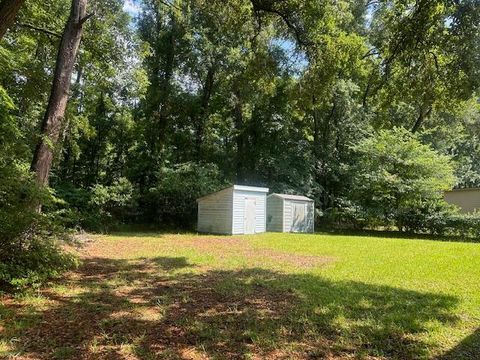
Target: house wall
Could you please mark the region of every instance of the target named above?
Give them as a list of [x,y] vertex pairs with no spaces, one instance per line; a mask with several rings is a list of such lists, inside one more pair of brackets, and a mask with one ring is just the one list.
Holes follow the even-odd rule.
[[[293,209],[292,204],[294,202],[301,202],[297,200],[293,200],[285,199],[284,202],[284,213],[283,232],[291,232],[292,230]],[[314,202],[309,201],[305,201],[306,207],[306,216],[307,222],[305,225],[305,232],[312,233],[314,232]]]
[[198,231],[223,234],[232,234],[232,217],[233,195],[233,188],[229,188],[198,200],[198,222],[197,227]]
[[266,193],[262,192],[249,191],[243,190],[233,190],[233,214],[232,218],[233,222],[233,234],[243,234],[244,230],[245,222],[244,223],[245,215],[245,198],[256,198],[255,226],[255,233],[261,233],[266,231]]
[[278,232],[283,232],[283,204],[284,200],[276,196],[267,196],[267,231]]
[[456,190],[445,192],[445,200],[449,203],[456,205],[460,207],[462,213],[474,212],[475,210],[480,211],[480,189],[460,189]]

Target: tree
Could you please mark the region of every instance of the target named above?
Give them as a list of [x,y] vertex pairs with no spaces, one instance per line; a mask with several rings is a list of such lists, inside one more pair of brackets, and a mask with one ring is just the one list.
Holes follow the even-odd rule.
[[[96,186],[108,189],[124,177],[131,183],[139,203],[120,220],[155,222],[159,225],[168,217],[165,198],[174,207],[180,208],[181,196],[172,196],[166,180],[179,169],[215,168],[219,171],[205,173],[205,182],[212,175],[212,183],[237,182],[269,186],[274,191],[301,193],[315,198],[317,207],[327,212],[352,200],[352,182],[363,170],[355,166],[360,153],[351,148],[372,132],[402,127],[416,133],[421,142],[444,154],[450,154],[457,167],[458,185],[477,184],[480,179],[476,91],[479,87],[479,0],[383,0],[376,2],[337,0],[178,0],[137,2],[140,10],[133,20],[123,9],[124,0],[99,0],[88,5],[97,15],[85,24],[79,53],[72,69],[71,93],[62,116],[55,116],[56,127],[44,119],[41,147],[45,161],[41,162],[37,151],[35,164],[49,177],[49,184],[74,210],[83,209]],[[50,86],[54,78],[60,35],[66,23],[72,0],[31,0],[22,7],[16,21],[0,44],[0,82],[19,109],[12,110],[28,149],[34,150],[38,141],[38,122],[53,99]],[[30,162],[32,155],[26,150],[20,160]]]
[[395,225],[401,230],[413,230],[420,226],[427,217],[448,208],[443,198],[444,191],[451,189],[455,182],[454,169],[450,158],[435,152],[430,146],[422,144],[415,135],[402,128],[395,128],[391,130],[381,130],[376,134],[365,139],[353,148],[360,155],[356,167],[351,197],[361,208],[374,225],[381,225],[386,226]]
[[364,105],[368,104],[375,108],[380,124],[384,125],[390,122],[394,126],[403,126],[415,133],[425,128],[433,128],[435,124],[428,124],[430,119],[435,119],[435,113],[439,113],[451,111],[460,104],[471,99],[480,87],[479,77],[480,63],[477,54],[480,48],[480,31],[477,25],[480,20],[480,9],[478,0],[455,1],[437,0],[419,0],[393,1],[387,0],[378,2],[371,8],[372,16],[372,23],[369,36],[371,47],[367,55],[375,60],[377,65],[373,70],[364,94]]
[[64,30],[58,52],[56,65],[51,92],[45,115],[42,122],[41,129],[42,136],[35,150],[31,168],[35,172],[38,183],[44,186],[48,185],[48,179],[53,159],[54,148],[57,144],[62,129],[64,116],[68,98],[72,73],[81,39],[82,35],[83,25],[87,19],[92,15],[86,15],[87,0],[72,0],[70,15]]
[[18,12],[23,4],[25,0],[2,0],[0,3],[0,40],[2,39],[8,29],[14,22],[16,16]]

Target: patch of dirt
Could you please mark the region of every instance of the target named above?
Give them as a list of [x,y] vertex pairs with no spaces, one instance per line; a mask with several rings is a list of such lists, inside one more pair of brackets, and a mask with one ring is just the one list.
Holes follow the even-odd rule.
[[[231,237],[195,236],[189,237],[173,235],[159,241],[151,241],[139,238],[116,239],[114,247],[110,242],[98,238],[95,242],[87,243],[80,255],[85,258],[90,258],[94,257],[111,259],[128,257],[130,254],[145,253],[151,254],[160,253],[172,253],[180,249],[193,250],[201,254],[207,254],[215,257],[221,260],[231,257],[244,257],[248,266],[261,266],[265,263],[280,268],[285,265],[305,269],[309,269],[324,266],[335,261],[333,257],[313,255],[307,255],[285,252],[267,248],[257,248],[252,246],[247,240],[237,237]],[[171,263],[170,268],[175,269],[178,264]],[[163,264],[163,268],[168,270],[169,264]]]
[[276,262],[293,265],[294,266],[304,268],[312,268],[325,265],[334,261],[334,258],[325,256],[307,255],[295,254],[268,249],[258,249],[244,249],[244,255],[250,258],[265,259],[272,260]]
[[282,265],[289,265],[297,267],[307,269],[325,265],[334,261],[333,257],[297,254],[279,251],[274,249],[262,248],[256,248],[252,246],[245,240],[241,238],[229,237],[199,237],[184,240],[178,243],[178,247],[193,249],[202,253],[207,253],[220,258],[226,258],[230,256],[241,256],[245,257],[250,265],[258,265],[265,261],[275,264]]

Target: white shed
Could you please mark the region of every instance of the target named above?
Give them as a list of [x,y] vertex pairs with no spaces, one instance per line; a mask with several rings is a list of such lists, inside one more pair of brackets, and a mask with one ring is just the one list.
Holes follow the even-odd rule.
[[267,230],[275,232],[297,232],[314,233],[314,201],[311,199],[303,196],[273,193],[267,197]]
[[198,207],[198,224],[197,228],[199,232],[206,232],[224,234],[248,234],[261,233],[266,231],[266,195],[268,192],[268,188],[237,185],[233,186],[205,196],[197,199]]

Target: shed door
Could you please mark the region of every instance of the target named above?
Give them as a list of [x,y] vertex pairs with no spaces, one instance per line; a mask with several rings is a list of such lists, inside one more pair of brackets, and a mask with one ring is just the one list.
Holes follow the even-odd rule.
[[256,200],[253,198],[246,198],[245,200],[244,229],[245,234],[254,234],[255,232],[255,224]]
[[302,202],[292,202],[292,224],[291,231],[294,232],[304,232],[306,227],[307,222],[306,215],[307,213],[306,208],[306,204]]

